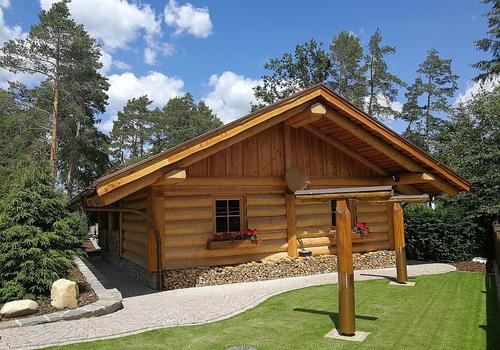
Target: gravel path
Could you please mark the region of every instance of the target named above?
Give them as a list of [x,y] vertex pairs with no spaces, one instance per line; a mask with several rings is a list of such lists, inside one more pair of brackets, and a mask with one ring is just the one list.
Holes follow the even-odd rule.
[[[255,306],[271,296],[290,290],[317,285],[337,283],[337,273],[325,274],[257,282],[243,283],[175,290],[130,297],[123,300],[124,309],[101,317],[59,322],[33,326],[0,330],[0,349],[27,348],[35,348],[100,339],[111,338],[143,332],[149,330],[172,326],[200,324],[225,319]],[[409,276],[438,274],[453,271],[455,267],[445,264],[433,263],[412,265],[408,266]],[[355,281],[385,278],[393,279],[396,274],[395,267],[385,269],[361,270],[355,272]]]

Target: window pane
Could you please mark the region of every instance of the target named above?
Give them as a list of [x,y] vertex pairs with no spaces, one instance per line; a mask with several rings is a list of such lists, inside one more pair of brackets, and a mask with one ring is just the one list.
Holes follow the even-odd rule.
[[238,200],[229,200],[228,203],[229,211],[229,215],[240,215],[240,201]]
[[331,203],[332,219],[332,227],[335,227],[336,225],[336,204],[337,204],[335,200],[332,200]]
[[237,217],[230,217],[229,220],[229,231],[240,231],[240,218],[239,216]]
[[216,200],[216,216],[226,216],[228,215],[227,202],[229,201],[225,200]]
[[216,233],[227,232],[228,232],[227,222],[227,218],[225,217],[216,217]]

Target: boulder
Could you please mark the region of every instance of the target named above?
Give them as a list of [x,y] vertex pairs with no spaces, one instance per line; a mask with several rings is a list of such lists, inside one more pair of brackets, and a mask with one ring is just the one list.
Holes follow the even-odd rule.
[[32,314],[37,311],[39,306],[36,302],[32,300],[27,299],[23,300],[12,301],[7,303],[1,308],[0,313],[2,316],[7,318],[18,317]]
[[76,282],[64,279],[60,279],[55,281],[52,285],[51,292],[51,305],[57,309],[72,308],[76,308],[78,305],[79,290]]

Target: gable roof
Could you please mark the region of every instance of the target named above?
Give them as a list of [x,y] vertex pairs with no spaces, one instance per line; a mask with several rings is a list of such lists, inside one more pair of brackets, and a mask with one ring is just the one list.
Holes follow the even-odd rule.
[[[323,84],[317,84],[291,96],[179,145],[129,166],[99,178],[81,197],[87,197],[94,192],[98,196],[110,196],[114,191],[116,198],[120,199],[124,192],[119,195],[120,188],[128,184],[135,183],[135,191],[152,183],[169,171],[182,168],[202,158],[207,150],[215,152],[229,146],[236,139],[243,139],[263,130],[268,127],[279,123],[304,110],[314,102],[320,102],[332,110],[332,116],[328,120],[315,123],[318,128],[333,128],[345,123],[351,128],[349,136],[359,134],[364,135],[360,143],[364,147],[372,147],[379,157],[389,157],[380,164],[389,164],[387,174],[393,174],[400,168],[412,171],[431,172],[436,178],[437,189],[429,186],[422,189],[431,193],[442,192],[453,194],[470,189],[470,183],[420,149],[374,118],[363,112]],[[346,124],[339,127],[345,128]]]

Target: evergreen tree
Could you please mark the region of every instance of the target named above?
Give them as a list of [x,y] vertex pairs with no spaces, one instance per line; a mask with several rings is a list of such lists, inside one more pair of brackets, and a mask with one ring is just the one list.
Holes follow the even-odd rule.
[[190,93],[186,93],[184,96],[173,98],[165,105],[162,111],[155,111],[153,114],[152,133],[151,137],[152,147],[151,152],[156,153],[161,152],[193,138],[222,125],[222,123],[208,106],[202,101],[196,103]]
[[152,112],[148,109],[152,102],[147,96],[143,96],[129,100],[122,111],[118,112],[118,118],[113,124],[111,135],[111,145],[113,157],[121,163],[123,163],[127,160],[135,161],[143,157],[147,154],[147,147],[149,144],[150,128]]
[[20,107],[16,101],[14,94],[9,91],[0,89],[0,198],[7,192],[11,184],[10,176],[17,171],[19,158],[28,158],[48,161],[48,157],[44,156],[48,153],[49,148],[46,139],[46,120],[45,115],[42,115],[33,110],[26,110]]
[[330,46],[331,74],[332,79],[331,86],[334,91],[359,108],[363,110],[365,98],[367,94],[365,70],[361,64],[363,56],[363,50],[361,46],[359,38],[354,35],[347,32],[342,32],[334,38]]
[[48,298],[52,284],[56,279],[68,277],[68,270],[73,264],[74,258],[82,253],[83,242],[87,235],[87,225],[85,216],[79,213],[69,213],[66,207],[67,197],[58,192],[54,188],[47,164],[30,161],[20,160],[17,164],[18,171],[10,175],[11,185],[7,193],[0,201],[0,302],[29,298]]
[[500,34],[500,0],[482,0],[482,2],[486,4],[490,3],[492,7],[486,14],[488,19],[488,36],[475,42],[477,48],[480,50],[491,54],[491,59],[479,61],[472,66],[482,71],[475,79],[478,81],[484,81],[496,78],[500,73],[500,40],[499,42]]
[[286,53],[280,58],[273,58],[269,62],[265,63],[264,68],[271,73],[262,77],[263,84],[254,88],[255,96],[261,104],[251,107],[254,110],[287,97],[312,85],[325,82],[329,79],[331,64],[328,55],[322,48],[322,44],[312,39],[306,43],[296,46],[294,53]]
[[422,144],[425,150],[432,151],[432,138],[439,126],[441,120],[439,114],[451,112],[451,106],[448,100],[452,97],[458,88],[457,81],[459,77],[452,72],[452,60],[441,58],[437,50],[433,49],[428,52],[426,59],[419,66],[415,83],[410,86],[406,95],[409,100],[405,103],[403,116],[408,122],[413,122],[416,127],[421,126],[423,130],[407,130],[407,132],[421,134]]
[[366,104],[366,112],[370,115],[378,117],[396,117],[400,114],[391,106],[396,100],[398,92],[398,86],[404,86],[404,82],[396,76],[388,71],[388,67],[384,56],[395,53],[395,48],[391,46],[381,46],[382,36],[378,28],[375,33],[371,36],[368,47],[368,53],[365,57],[365,70],[367,73],[368,100]]
[[15,73],[38,74],[43,76],[45,80],[41,87],[48,89],[49,99],[37,100],[37,109],[46,111],[50,116],[50,166],[52,175],[56,180],[57,174],[59,137],[61,120],[61,101],[72,99],[84,109],[83,115],[90,110],[102,111],[107,98],[103,91],[107,88],[107,81],[98,72],[102,65],[99,61],[100,50],[96,41],[90,37],[83,27],[71,19],[66,0],[56,3],[47,11],[41,11],[39,17],[40,23],[32,27],[26,38],[16,39],[7,41],[1,49],[0,66]]

